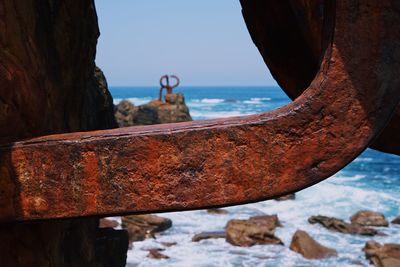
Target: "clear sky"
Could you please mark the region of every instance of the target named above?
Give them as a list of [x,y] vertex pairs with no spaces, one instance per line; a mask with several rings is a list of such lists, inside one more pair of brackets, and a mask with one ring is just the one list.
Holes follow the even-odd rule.
[[95,0],[98,14],[101,34],[98,45],[96,63],[104,72],[110,86],[149,85],[157,85],[159,77],[165,74],[177,74],[181,79],[183,85],[276,85],[256,48],[252,42],[242,17],[239,0]]

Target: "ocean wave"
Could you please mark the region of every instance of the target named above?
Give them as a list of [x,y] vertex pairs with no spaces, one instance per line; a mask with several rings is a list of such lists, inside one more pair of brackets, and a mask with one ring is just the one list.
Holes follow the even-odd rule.
[[255,114],[250,112],[245,112],[236,110],[230,111],[213,111],[207,112],[202,110],[202,111],[195,110],[191,110],[190,112],[191,116],[195,119],[211,119],[220,118],[231,117],[242,116],[246,115]]
[[140,98],[134,97],[132,98],[128,98],[124,99],[118,98],[114,98],[113,102],[115,106],[116,105],[118,104],[123,100],[127,100],[131,102],[136,106],[145,104],[152,100],[154,100],[150,97],[146,97]]
[[190,101],[196,103],[213,104],[217,104],[225,102],[225,99],[213,98],[205,98],[201,99],[194,99]]

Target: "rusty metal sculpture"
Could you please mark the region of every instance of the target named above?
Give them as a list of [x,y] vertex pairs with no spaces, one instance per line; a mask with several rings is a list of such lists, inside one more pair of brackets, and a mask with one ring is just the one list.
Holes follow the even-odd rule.
[[[159,101],[162,101],[162,93],[164,89],[167,91],[165,97],[166,99],[167,97],[167,96],[172,94],[173,93],[173,89],[179,86],[180,82],[180,80],[176,75],[172,75],[168,76],[169,75],[165,75],[160,78],[160,86],[159,97]],[[175,85],[170,86],[170,78],[175,79],[176,81]],[[165,79],[165,84],[164,82]]]
[[388,123],[400,99],[400,28],[399,3],[389,0],[362,0],[325,1],[321,50],[323,55],[320,66],[308,88],[293,103],[271,112],[242,117],[162,125],[135,127],[112,130],[44,136],[0,146],[0,172],[1,178],[0,221],[45,219],[193,209],[246,203],[268,199],[303,189],[325,179],[341,169],[372,143]]

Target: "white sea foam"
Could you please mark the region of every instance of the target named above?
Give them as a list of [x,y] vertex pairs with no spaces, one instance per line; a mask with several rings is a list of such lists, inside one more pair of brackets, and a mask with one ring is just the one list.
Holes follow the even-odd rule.
[[152,100],[154,100],[150,97],[146,97],[140,98],[135,97],[131,98],[128,98],[124,99],[118,98],[114,98],[113,102],[116,106],[118,104],[123,100],[127,100],[131,102],[136,106],[145,104]]
[[219,111],[221,112],[213,111],[203,111],[191,110],[191,116],[196,119],[200,118],[203,119],[223,118],[227,117],[231,117],[247,115],[253,114],[254,113],[247,112],[243,112],[238,110],[228,111]]
[[193,99],[192,102],[197,103],[213,104],[217,104],[222,103],[226,100],[223,99],[213,98],[206,98],[202,99]]

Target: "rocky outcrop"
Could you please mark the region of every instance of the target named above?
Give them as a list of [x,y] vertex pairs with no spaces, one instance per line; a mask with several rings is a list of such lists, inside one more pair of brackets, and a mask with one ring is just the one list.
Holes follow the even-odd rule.
[[322,245],[316,241],[306,232],[301,230],[297,230],[293,236],[290,246],[290,249],[300,254],[304,257],[308,259],[319,259],[329,257],[337,256],[336,250],[326,247]]
[[153,259],[169,259],[169,256],[166,255],[162,253],[157,249],[152,249],[150,251],[149,249],[149,254],[146,256]]
[[207,212],[207,213],[212,214],[219,215],[223,215],[228,214],[228,211],[224,209],[216,208],[212,209],[208,209]]
[[294,193],[292,194],[285,195],[274,199],[277,201],[283,201],[290,200],[294,200],[296,199],[296,195]]
[[350,224],[343,221],[343,220],[331,217],[321,216],[313,216],[308,219],[309,223],[314,224],[318,223],[319,224],[330,230],[342,233],[351,234],[357,234],[362,235],[373,236],[377,234],[378,233],[375,229],[363,227],[359,225],[355,224]]
[[398,216],[390,222],[393,224],[400,224],[400,216]]
[[363,249],[368,260],[369,259],[374,266],[379,267],[396,267],[400,266],[400,244],[384,244],[383,246],[377,242],[373,241],[368,241]]
[[268,224],[264,224],[249,220],[230,220],[225,227],[226,231],[226,241],[233,245],[247,247],[255,245],[264,245],[268,244],[283,245],[283,242],[279,238],[274,235],[274,232]]
[[192,239],[193,242],[198,242],[202,240],[211,239],[226,238],[226,234],[224,231],[220,231],[218,232],[202,232],[193,236]]
[[138,106],[135,106],[130,102],[126,100],[120,102],[115,108],[115,117],[120,127],[124,127],[136,125],[146,125],[191,121],[192,119],[190,115],[188,107],[186,106],[183,94],[178,93],[176,94],[170,94],[166,96],[166,102],[162,102],[158,100],[154,100],[146,104]]
[[118,221],[108,219],[102,218],[104,219],[100,219],[99,224],[99,228],[115,228],[119,226],[119,225]]
[[280,227],[281,225],[281,224],[277,215],[262,215],[260,216],[254,216],[249,218],[249,222],[259,225],[266,226],[270,231],[274,231],[276,227]]
[[385,217],[382,213],[371,211],[358,211],[358,212],[351,216],[351,222],[352,224],[356,224],[364,226],[376,226],[387,227],[389,224]]
[[122,222],[122,228],[126,229],[129,234],[129,238],[130,242],[141,241],[149,237],[153,237],[155,233],[164,231],[172,227],[172,221],[169,219],[154,215],[132,215],[128,216],[124,216],[121,218]]
[[[42,1],[28,0],[24,1],[2,0],[0,7],[0,143],[49,134],[111,128],[116,126],[113,114],[112,100],[100,71],[95,66],[96,45],[99,32],[94,1],[60,1],[50,0]],[[104,239],[97,239],[98,219],[88,218],[82,219],[0,224],[0,267],[35,266],[57,266],[61,267],[72,266],[99,266],[96,248],[102,247]],[[113,256],[119,257],[120,249]],[[122,263],[113,267],[126,265]]]

